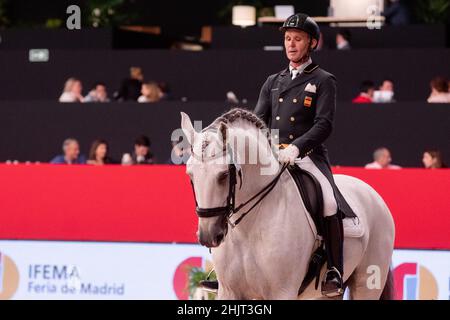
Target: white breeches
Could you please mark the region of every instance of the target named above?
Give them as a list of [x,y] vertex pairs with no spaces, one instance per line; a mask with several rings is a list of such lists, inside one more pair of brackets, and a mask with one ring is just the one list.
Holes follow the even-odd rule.
[[302,169],[314,175],[314,176],[318,181],[320,183],[323,195],[323,200],[324,216],[331,216],[337,213],[337,205],[332,187],[330,183],[323,173],[320,171],[310,158],[311,157],[307,156],[301,159],[297,158],[294,163]]

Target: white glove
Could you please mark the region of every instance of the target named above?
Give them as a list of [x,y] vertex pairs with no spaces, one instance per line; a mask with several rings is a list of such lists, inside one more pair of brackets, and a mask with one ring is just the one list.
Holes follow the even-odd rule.
[[287,148],[280,150],[278,154],[278,161],[283,164],[284,163],[289,163],[290,165],[294,165],[294,160],[298,157],[300,152],[298,148],[294,145],[290,144]]

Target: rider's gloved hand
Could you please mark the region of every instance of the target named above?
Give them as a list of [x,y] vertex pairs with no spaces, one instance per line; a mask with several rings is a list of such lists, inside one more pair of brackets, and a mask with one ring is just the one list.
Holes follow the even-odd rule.
[[298,148],[294,145],[290,144],[287,148],[280,150],[278,154],[278,161],[283,164],[285,163],[289,163],[290,165],[294,165],[294,160],[298,157],[300,152]]

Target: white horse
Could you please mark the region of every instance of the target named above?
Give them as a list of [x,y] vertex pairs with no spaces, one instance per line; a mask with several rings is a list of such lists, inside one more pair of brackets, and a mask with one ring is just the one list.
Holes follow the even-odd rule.
[[[268,151],[264,157],[260,155],[255,163],[248,163],[249,154],[254,146],[259,150],[271,150],[269,139],[260,133],[267,129],[262,121],[249,111],[242,109],[233,109],[217,119],[201,132],[196,132],[187,114],[182,113],[181,126],[192,148],[192,154],[187,163],[187,172],[193,184],[199,218],[197,235],[201,244],[211,248],[213,262],[219,283],[218,299],[324,299],[319,288],[315,290],[314,281],[299,295],[299,288],[305,276],[311,256],[318,245],[316,228],[309,214],[306,210],[299,192],[289,172],[284,170],[270,191],[234,228],[227,227],[258,201],[258,196],[229,218],[230,185],[236,175],[235,205],[246,202],[274,181],[281,169],[274,153]],[[344,219],[344,280],[349,291],[349,299],[376,299],[392,297],[392,286],[390,266],[394,242],[394,223],[388,207],[377,192],[361,180],[345,175],[334,175],[336,184],[359,219]],[[231,148],[230,153],[236,165],[236,172],[224,161],[216,161],[227,157],[225,146]],[[245,147],[236,147],[231,141],[241,141],[245,136]],[[268,174],[261,174],[262,170],[269,167],[276,169]],[[326,270],[325,265],[320,273],[322,278]]]

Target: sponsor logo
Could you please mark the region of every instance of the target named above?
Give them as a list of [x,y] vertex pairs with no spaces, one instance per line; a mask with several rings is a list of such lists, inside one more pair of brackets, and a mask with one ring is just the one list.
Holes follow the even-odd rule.
[[1,252],[0,253],[0,300],[3,300],[12,298],[16,292],[19,284],[19,274],[18,269],[14,261],[8,256]]
[[404,263],[397,266],[394,270],[394,277],[396,292],[396,300],[431,300],[438,299],[438,287],[437,282],[433,274],[426,268],[416,263]]
[[189,300],[189,291],[188,287],[189,281],[189,272],[193,267],[202,268],[207,271],[212,270],[212,263],[202,257],[191,257],[182,261],[178,266],[175,271],[173,279],[173,285],[174,291],[176,295],[179,300]]

